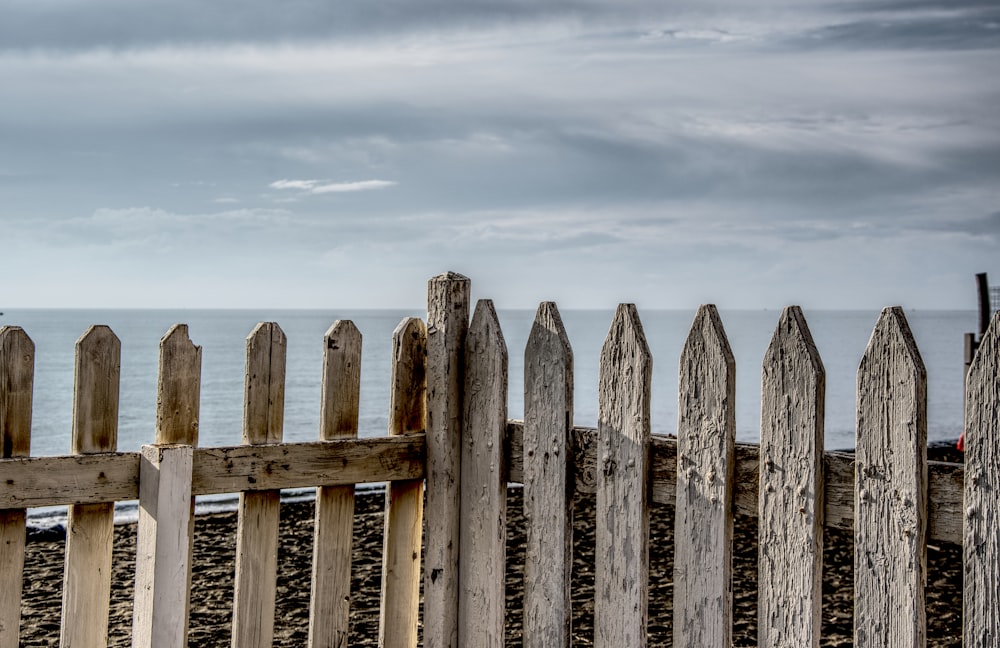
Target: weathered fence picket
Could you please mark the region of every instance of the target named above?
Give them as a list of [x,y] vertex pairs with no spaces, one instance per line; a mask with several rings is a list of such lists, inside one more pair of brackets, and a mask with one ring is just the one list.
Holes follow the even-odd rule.
[[969,369],[966,386],[965,425],[966,468],[965,473],[964,584],[964,645],[970,648],[988,648],[1000,645],[1000,496],[1000,368],[1000,314],[995,314]]
[[527,648],[568,648],[571,644],[571,585],[573,533],[573,453],[571,431],[573,427],[573,357],[571,347],[555,302],[544,302],[538,308],[524,354],[524,364],[523,503],[526,531],[524,594],[523,645]]
[[133,611],[133,648],[181,648],[186,645],[189,615],[194,514],[194,502],[192,490],[193,447],[197,445],[200,413],[201,347],[194,345],[189,338],[187,325],[179,324],[172,327],[161,340],[157,400],[155,446],[143,446],[139,470],[139,517],[137,528],[135,596]]
[[424,616],[423,643],[428,648],[458,648],[459,573],[461,484],[462,410],[464,348],[469,322],[470,280],[452,271],[432,278],[428,283],[427,331],[426,476],[426,530],[424,572]]
[[[318,487],[316,493],[314,539],[308,645],[317,648],[347,645],[349,631],[351,563],[355,490],[353,485]],[[356,439],[358,432],[362,335],[350,320],[337,320],[326,333],[324,340],[320,427],[321,440]]]
[[926,644],[925,606],[927,477],[926,454],[926,372],[902,309],[894,307],[882,310],[859,368],[855,479],[855,644],[858,648],[891,646],[921,648]]
[[600,648],[645,647],[648,608],[649,484],[650,401],[652,372],[652,359],[635,305],[620,304],[601,351],[598,400],[597,491],[596,504],[594,645]]
[[459,645],[483,648],[502,648],[504,644],[507,478],[505,444],[507,413],[507,384],[508,354],[497,316],[491,300],[480,300],[476,306],[465,345],[465,391],[463,404],[461,474],[461,517],[462,523],[460,556]]
[[[7,459],[29,456],[30,441],[35,351],[34,343],[20,327],[0,327],[0,439],[2,446],[0,457]],[[17,648],[19,644],[20,620],[26,525],[26,511],[22,509],[0,509],[0,648]]]
[[823,525],[823,474],[825,371],[801,310],[794,306],[784,309],[763,361],[760,456],[759,520],[758,563],[758,645],[771,647],[818,648],[821,636]]
[[823,453],[825,371],[799,307],[783,311],[761,368],[761,443],[735,444],[735,362],[715,307],[699,308],[680,357],[678,439],[650,435],[651,355],[634,305],[619,305],[601,352],[597,429],[573,427],[573,353],[557,307],[549,301],[539,306],[525,352],[525,422],[507,421],[507,350],[493,303],[481,299],[469,324],[469,279],[448,272],[428,282],[428,325],[409,317],[394,330],[389,436],[357,439],[362,335],[350,321],[338,320],[325,334],[319,442],[282,443],[286,338],[276,323],[260,323],[248,337],[242,446],[198,449],[201,349],[190,342],[186,325],[175,325],[161,340],[155,444],[136,452],[116,452],[120,343],[108,327],[91,327],[77,344],[71,455],[29,457],[34,345],[21,328],[0,327],[0,648],[18,646],[27,506],[70,505],[60,640],[63,646],[101,646],[107,643],[113,501],[139,498],[133,647],[180,648],[186,644],[191,567],[194,494],[240,493],[232,646],[271,646],[274,622],[279,496],[281,488],[317,487],[308,642],[314,647],[345,646],[350,638],[351,555],[355,484],[386,481],[379,646],[414,648],[422,624],[423,646],[504,646],[507,481],[523,483],[526,544],[522,644],[534,648],[572,645],[573,497],[596,492],[594,645],[646,646],[651,503],[675,506],[673,646],[728,647],[732,640],[732,530],[734,513],[758,516],[758,644],[817,648],[820,638],[823,527],[855,530],[855,646],[923,646],[926,539],[965,544],[965,646],[993,647],[1000,636],[1000,376],[1000,316],[995,318],[968,373],[966,409],[967,465],[926,462],[926,373],[903,314],[897,307],[882,311],[858,371],[857,454]]
[[680,358],[676,490],[674,585],[674,645],[683,647],[720,648],[731,646],[732,618],[732,588],[733,481],[735,458],[735,361],[715,305],[703,305],[698,309]]
[[[239,498],[231,647],[236,648],[271,648],[273,641],[274,613],[276,590],[280,491],[275,490],[241,492]],[[281,443],[283,432],[285,376],[287,340],[283,331],[275,322],[259,323],[248,336],[246,342],[246,365],[242,439],[244,444],[252,445]]]
[[[423,479],[388,482],[386,492],[382,577],[379,628],[379,645],[383,648],[416,648],[418,639],[420,570],[422,547]],[[403,436],[422,433],[426,423],[426,355],[427,331],[422,321],[416,318],[405,318],[393,332],[393,354],[391,379],[389,436]]]
[[[104,648],[107,644],[107,637],[110,605],[114,502],[70,505],[68,512],[62,605],[61,646],[79,648]],[[73,405],[72,454],[89,454],[116,451],[119,413],[120,341],[107,326],[93,326],[77,341],[75,363],[75,387]]]

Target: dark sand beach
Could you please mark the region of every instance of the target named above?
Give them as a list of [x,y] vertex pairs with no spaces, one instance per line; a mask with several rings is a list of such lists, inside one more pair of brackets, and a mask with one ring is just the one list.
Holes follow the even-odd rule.
[[[219,513],[197,517],[189,642],[190,647],[229,646],[235,546],[236,513]],[[282,505],[275,646],[294,647],[306,645],[312,548],[313,502],[296,502]],[[359,492],[356,503],[351,624],[351,645],[372,646],[377,644],[384,494],[380,492]],[[26,559],[21,646],[49,646],[58,644],[62,570],[63,540],[29,540]],[[927,609],[929,646],[961,646],[962,575],[960,546],[934,543],[928,546]],[[829,529],[824,544],[824,646],[852,646],[853,546],[851,534]],[[652,510],[650,566],[649,646],[671,646],[671,630],[673,507],[657,506]],[[736,518],[734,561],[734,643],[739,646],[756,645],[756,518]],[[574,585],[574,645],[591,645],[593,632],[593,497],[582,497],[576,501]],[[115,529],[114,576],[109,646],[130,646],[131,604],[134,574],[135,525],[119,525]],[[511,488],[508,497],[507,646],[521,646],[521,587],[524,535],[520,488]]]

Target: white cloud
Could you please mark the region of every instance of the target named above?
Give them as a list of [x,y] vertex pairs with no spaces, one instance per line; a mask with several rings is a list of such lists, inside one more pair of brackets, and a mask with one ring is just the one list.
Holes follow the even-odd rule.
[[278,190],[291,189],[304,191],[314,194],[341,193],[376,190],[396,186],[397,182],[377,179],[361,181],[334,183],[316,180],[290,180],[284,179],[273,182],[268,186]]

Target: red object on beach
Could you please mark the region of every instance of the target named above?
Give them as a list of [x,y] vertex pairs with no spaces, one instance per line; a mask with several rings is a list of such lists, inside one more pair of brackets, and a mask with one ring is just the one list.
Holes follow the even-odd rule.
[[965,441],[965,435],[964,430],[956,444],[957,451],[964,452],[965,448],[964,449]]

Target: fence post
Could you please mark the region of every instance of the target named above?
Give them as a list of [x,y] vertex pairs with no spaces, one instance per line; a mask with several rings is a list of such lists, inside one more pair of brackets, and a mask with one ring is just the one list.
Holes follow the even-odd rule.
[[680,647],[727,648],[731,645],[732,623],[732,594],[731,590],[733,515],[732,505],[735,443],[735,361],[715,305],[702,305],[698,311],[680,357],[675,532],[674,592],[674,645]]
[[504,648],[505,594],[506,504],[507,478],[505,443],[507,404],[508,354],[496,314],[491,300],[479,300],[468,331],[465,352],[465,383],[461,469],[461,539],[460,556],[459,645],[481,648]]
[[[349,631],[351,560],[353,537],[354,485],[346,486],[325,486],[317,488],[315,508],[314,545],[308,641],[309,647],[347,646]],[[362,335],[350,320],[336,320],[325,334],[324,345],[320,431],[320,440],[357,437],[362,343]]]
[[[30,440],[35,350],[33,342],[20,327],[5,326],[0,329],[0,440],[2,444],[0,458],[28,457],[30,451]],[[0,648],[18,648],[19,642],[21,603],[24,559],[26,515],[24,509],[0,510]]]
[[821,634],[824,483],[823,477],[825,371],[800,307],[790,306],[783,311],[762,365],[761,431],[759,469],[758,646],[794,648],[819,648]]
[[[417,648],[419,616],[420,559],[422,547],[423,479],[387,483],[384,535],[379,644],[383,648]],[[416,318],[406,318],[394,329],[389,436],[421,433],[425,430],[426,406],[426,354],[427,332],[423,322]]]
[[647,642],[649,513],[649,449],[651,429],[650,406],[652,359],[636,308],[633,304],[620,304],[602,348],[599,368],[596,520],[594,644],[597,648],[644,647]]
[[963,639],[965,647],[988,648],[1000,643],[1000,522],[1000,446],[1000,314],[995,314],[967,375],[965,414],[965,474],[964,581]]
[[[68,512],[60,642],[61,646],[104,648],[107,644],[110,598],[113,539],[114,502],[70,506]],[[72,454],[112,452],[116,449],[119,405],[120,341],[107,326],[92,326],[76,343]]]
[[432,278],[428,283],[428,301],[426,477],[426,530],[424,586],[424,618],[423,641],[426,648],[458,648],[459,555],[460,531],[461,430],[464,350],[469,318],[470,280],[452,271]]
[[155,446],[144,446],[140,465],[139,518],[137,530],[136,577],[133,617],[133,648],[171,648],[185,646],[188,626],[194,501],[191,492],[193,446],[197,445],[200,410],[201,348],[190,342],[187,324],[176,324],[161,338],[160,351]]
[[924,591],[926,572],[927,485],[926,444],[927,422],[926,372],[902,309],[894,306],[882,311],[859,367],[855,480],[855,644],[858,648],[884,646],[923,648],[926,642]]
[[[275,606],[280,490],[240,492],[239,501],[231,645],[235,648],[268,648],[272,647]],[[282,441],[287,340],[282,330],[276,323],[258,323],[246,340],[246,366],[242,442],[246,444],[261,444],[278,443]]]
[[524,354],[524,407],[523,458],[524,509],[526,532],[523,641],[525,648],[568,648],[571,644],[571,588],[573,521],[573,452],[571,434],[573,423],[573,354],[557,306],[551,301],[539,305]]

